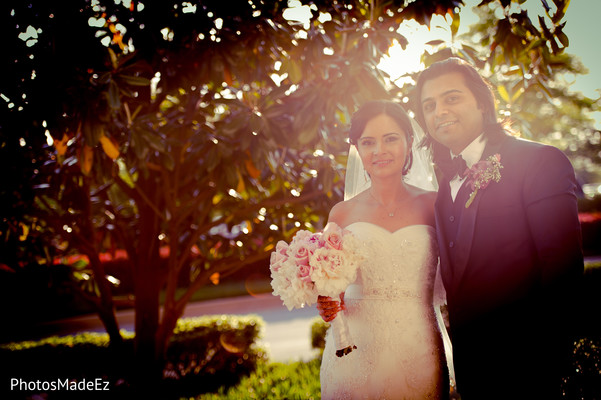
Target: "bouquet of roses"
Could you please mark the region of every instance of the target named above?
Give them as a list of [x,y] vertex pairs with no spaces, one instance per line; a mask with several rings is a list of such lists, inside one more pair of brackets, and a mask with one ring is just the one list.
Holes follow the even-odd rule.
[[[359,248],[354,237],[350,231],[344,231],[334,223],[329,223],[323,232],[318,233],[302,230],[296,233],[290,244],[280,240],[276,245],[276,249],[271,255],[270,266],[272,281],[273,294],[279,296],[288,309],[299,308],[316,303],[319,296],[337,297],[356,279],[357,269],[361,257],[358,252]],[[332,322],[334,336],[337,346],[337,353],[339,357],[349,353],[355,348],[349,336],[345,321],[340,313]]]

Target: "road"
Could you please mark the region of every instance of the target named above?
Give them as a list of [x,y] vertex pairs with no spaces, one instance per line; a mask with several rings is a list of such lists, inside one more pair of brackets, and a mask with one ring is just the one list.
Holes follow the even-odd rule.
[[[245,296],[212,300],[192,303],[188,304],[184,313],[184,317],[191,317],[207,315],[239,315],[258,314],[265,322],[265,327],[260,344],[269,350],[271,361],[286,362],[301,360],[309,360],[315,356],[316,351],[311,348],[310,339],[310,326],[312,321],[318,314],[314,306],[290,311],[283,305],[280,299],[269,293],[252,296]],[[65,335],[83,332],[105,332],[104,328],[99,318],[94,314],[44,323],[36,327],[36,336],[43,337],[54,335]],[[133,310],[124,310],[116,313],[120,328],[130,331],[134,331],[135,314]]]

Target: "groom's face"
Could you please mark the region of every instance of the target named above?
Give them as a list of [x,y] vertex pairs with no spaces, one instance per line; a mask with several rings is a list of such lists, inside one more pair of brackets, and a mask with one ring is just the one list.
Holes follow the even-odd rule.
[[422,88],[421,99],[421,105],[427,129],[433,139],[450,149],[454,154],[458,154],[468,145],[483,132],[483,114],[474,95],[465,83],[463,75],[458,72],[451,72],[434,78],[425,82]]

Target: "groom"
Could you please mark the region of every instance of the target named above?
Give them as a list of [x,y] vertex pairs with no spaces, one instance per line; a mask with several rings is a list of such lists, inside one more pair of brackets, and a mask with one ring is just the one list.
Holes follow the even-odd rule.
[[[451,58],[434,64],[421,73],[415,88],[417,119],[427,130],[426,142],[432,147],[434,161],[442,173],[437,201],[435,207],[442,276],[446,290],[457,387],[463,400],[482,399],[554,399],[560,397],[560,378],[570,344],[568,328],[573,327],[569,305],[574,299],[574,289],[583,270],[580,227],[577,212],[576,181],[571,164],[562,152],[553,147],[515,138],[497,121],[494,95],[490,86],[471,65],[457,58]],[[477,190],[469,182],[480,184]],[[473,172],[464,175],[469,167]]]

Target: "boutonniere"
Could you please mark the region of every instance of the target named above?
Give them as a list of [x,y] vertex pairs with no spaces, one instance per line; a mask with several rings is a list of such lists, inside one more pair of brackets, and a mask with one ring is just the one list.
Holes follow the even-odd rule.
[[493,181],[497,183],[500,181],[501,177],[500,171],[503,167],[500,162],[501,157],[500,154],[496,154],[489,157],[484,161],[480,161],[476,163],[470,168],[468,169],[467,174],[468,183],[471,187],[472,191],[465,205],[465,209],[469,207],[480,189],[484,189]]

